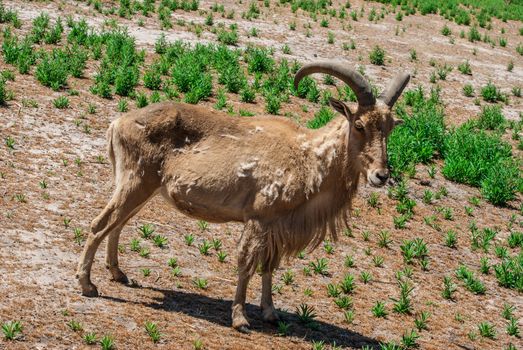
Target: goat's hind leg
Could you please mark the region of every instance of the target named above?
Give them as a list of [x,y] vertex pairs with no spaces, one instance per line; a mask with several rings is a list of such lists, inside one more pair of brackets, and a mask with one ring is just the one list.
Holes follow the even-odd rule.
[[106,254],[106,267],[110,272],[113,280],[120,283],[127,284],[129,283],[129,280],[124,272],[120,269],[118,259],[118,247],[121,231],[125,223],[124,223],[113,230],[108,236]]
[[122,177],[110,201],[99,216],[92,221],[91,228],[91,232],[86,241],[83,252],[78,263],[77,276],[82,290],[82,294],[86,296],[97,296],[98,292],[96,286],[91,282],[90,275],[91,269],[96,252],[100,244],[107,235],[113,234],[108,247],[109,253],[108,262],[114,264],[117,249],[119,230],[156,191],[156,188],[150,184],[145,185],[140,178],[129,173]]
[[232,327],[242,332],[248,332],[249,323],[247,319],[245,307],[247,287],[250,280],[255,271],[259,259],[258,252],[259,230],[258,225],[250,221],[246,224],[241,237],[238,248],[238,283],[235,296],[232,307]]

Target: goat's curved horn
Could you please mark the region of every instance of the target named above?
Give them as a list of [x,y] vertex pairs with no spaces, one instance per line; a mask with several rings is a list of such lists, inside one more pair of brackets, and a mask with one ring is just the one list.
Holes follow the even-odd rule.
[[394,78],[385,91],[383,91],[378,98],[380,100],[385,104],[390,107],[392,107],[400,96],[402,92],[408,83],[410,79],[410,74],[403,72],[394,77]]
[[374,105],[376,101],[372,93],[371,87],[370,85],[363,76],[353,69],[347,68],[338,63],[325,61],[323,62],[318,62],[305,65],[296,73],[294,80],[294,85],[297,90],[300,80],[308,75],[315,73],[322,73],[331,75],[338,78],[348,85],[354,92],[357,98],[359,105],[364,106],[369,106]]

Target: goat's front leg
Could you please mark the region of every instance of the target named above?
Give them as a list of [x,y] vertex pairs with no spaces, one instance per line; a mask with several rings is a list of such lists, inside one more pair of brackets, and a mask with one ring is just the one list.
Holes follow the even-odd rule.
[[250,325],[247,319],[245,307],[247,287],[252,274],[244,271],[239,273],[238,284],[234,300],[232,307],[232,327],[242,332],[247,332]]
[[270,271],[265,271],[262,275],[262,291],[261,302],[262,316],[264,321],[273,323],[277,323],[280,319],[276,310],[273,304],[272,295],[272,270],[268,270]]

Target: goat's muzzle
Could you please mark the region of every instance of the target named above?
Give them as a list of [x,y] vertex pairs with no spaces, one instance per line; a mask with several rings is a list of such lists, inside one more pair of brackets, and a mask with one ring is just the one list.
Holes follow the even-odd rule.
[[383,169],[378,169],[368,170],[367,175],[367,179],[370,185],[376,187],[380,187],[384,186],[389,178],[390,173],[388,169],[381,168]]

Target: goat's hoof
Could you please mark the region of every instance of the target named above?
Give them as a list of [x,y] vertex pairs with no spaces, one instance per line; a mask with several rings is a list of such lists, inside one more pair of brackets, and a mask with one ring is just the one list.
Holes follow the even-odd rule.
[[246,326],[242,326],[238,328],[235,329],[241,333],[248,334],[252,333],[252,331]]
[[94,284],[90,284],[86,286],[82,286],[82,295],[88,297],[98,297],[99,295],[99,293],[95,285]]
[[276,310],[272,307],[268,308],[267,308],[262,311],[262,316],[264,321],[269,323],[276,324],[280,321],[280,318]]
[[241,315],[233,318],[233,328],[243,333],[249,333],[250,331],[249,329],[250,325],[246,318],[242,315]]
[[112,271],[111,269],[112,279],[114,281],[123,284],[128,285],[130,284],[130,280],[128,278],[125,273],[124,273],[119,269],[113,269]]

